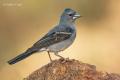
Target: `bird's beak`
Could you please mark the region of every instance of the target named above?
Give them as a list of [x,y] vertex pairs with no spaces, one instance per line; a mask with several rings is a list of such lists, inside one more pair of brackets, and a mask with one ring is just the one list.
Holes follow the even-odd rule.
[[79,13],[76,13],[73,17],[73,19],[76,19],[81,17]]

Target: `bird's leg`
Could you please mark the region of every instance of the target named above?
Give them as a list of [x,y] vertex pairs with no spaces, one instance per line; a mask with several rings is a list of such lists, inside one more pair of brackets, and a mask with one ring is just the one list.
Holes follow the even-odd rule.
[[59,52],[55,52],[54,54],[59,57],[63,59],[65,58],[61,56],[57,53]]
[[52,61],[49,51],[47,51],[49,56],[50,61],[52,62]]
[[58,52],[55,52],[54,54],[59,57],[61,58],[63,64],[64,63],[66,62],[66,59],[58,54]]

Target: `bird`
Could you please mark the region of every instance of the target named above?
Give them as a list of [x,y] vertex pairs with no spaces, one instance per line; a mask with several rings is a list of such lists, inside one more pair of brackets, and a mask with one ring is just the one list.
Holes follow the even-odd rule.
[[60,19],[58,25],[57,25],[46,34],[39,40],[35,43],[31,46],[33,47],[28,48],[26,51],[12,59],[8,61],[8,65],[9,64],[11,65],[16,63],[28,57],[37,52],[41,52],[46,51],[48,54],[51,62],[52,60],[52,59],[50,55],[50,52],[54,53],[57,56],[64,59],[64,57],[60,56],[58,53],[65,50],[66,49],[73,43],[76,37],[76,28],[75,23],[76,19],[80,18],[82,16],[79,13],[74,10],[70,8],[66,8],[66,10],[65,8],[60,17]]

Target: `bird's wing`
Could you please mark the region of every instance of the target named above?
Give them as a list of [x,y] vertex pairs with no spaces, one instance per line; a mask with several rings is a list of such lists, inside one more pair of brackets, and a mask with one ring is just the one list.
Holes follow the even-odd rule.
[[67,39],[71,37],[72,33],[73,30],[71,28],[67,27],[66,28],[58,29],[56,29],[56,28],[50,31],[51,32],[47,34],[41,39],[34,44],[31,49],[38,49],[38,50],[42,48],[45,48],[51,45],[58,43]]

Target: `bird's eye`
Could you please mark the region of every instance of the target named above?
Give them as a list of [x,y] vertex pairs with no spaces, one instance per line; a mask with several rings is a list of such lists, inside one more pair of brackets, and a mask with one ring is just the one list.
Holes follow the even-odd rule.
[[73,16],[73,14],[69,14],[69,16]]

